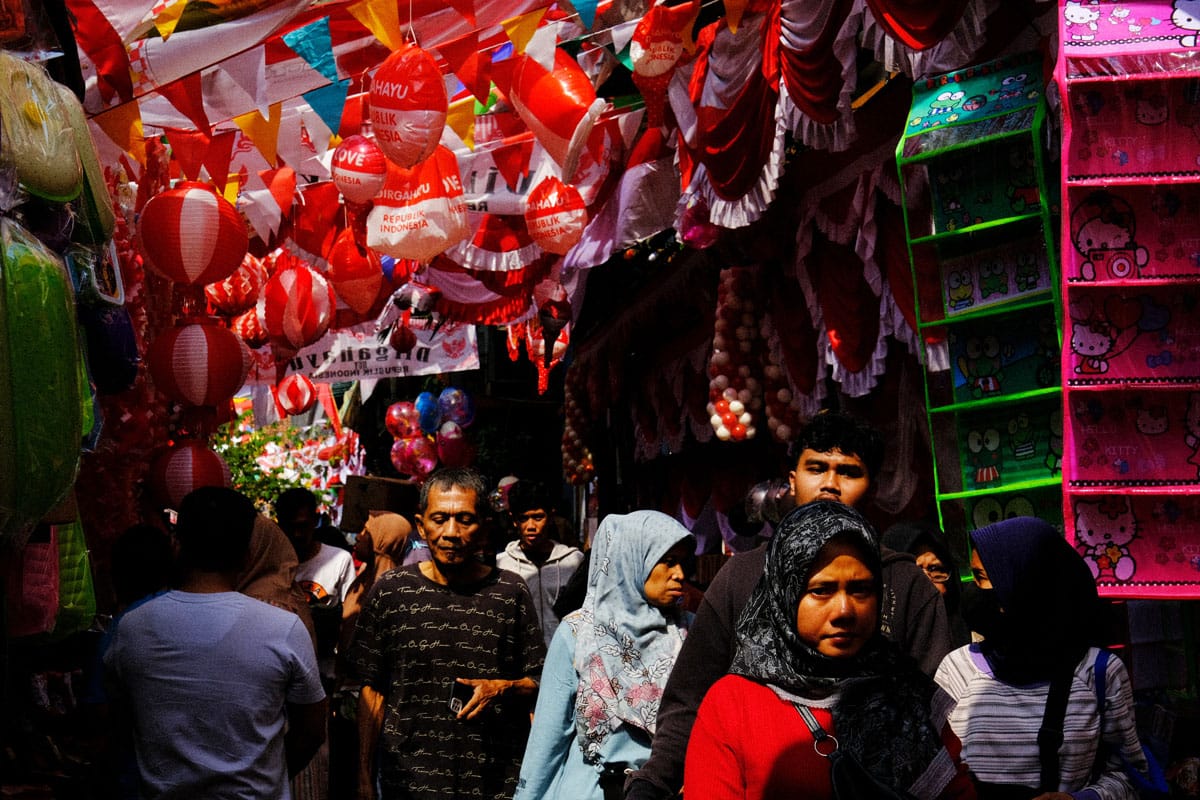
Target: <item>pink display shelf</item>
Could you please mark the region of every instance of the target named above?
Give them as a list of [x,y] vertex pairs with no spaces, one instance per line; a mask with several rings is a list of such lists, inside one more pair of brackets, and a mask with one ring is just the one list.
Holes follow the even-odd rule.
[[1060,54],[1056,69],[1063,111],[1062,261],[1063,299],[1066,310],[1062,365],[1064,417],[1064,532],[1090,566],[1102,596],[1200,599],[1200,22],[1200,0],[1109,2],[1105,0],[1060,0]]
[[1200,539],[1195,535],[1200,526],[1200,497],[1175,494],[1150,494],[1108,495],[1072,494],[1067,497],[1066,521],[1079,551],[1095,576],[1100,594],[1113,597],[1194,597],[1200,594]]

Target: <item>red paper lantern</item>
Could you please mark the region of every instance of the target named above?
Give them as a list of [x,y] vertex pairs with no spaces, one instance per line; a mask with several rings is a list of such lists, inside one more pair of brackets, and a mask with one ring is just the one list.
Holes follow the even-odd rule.
[[298,263],[280,270],[268,282],[262,292],[256,309],[259,320],[272,342],[292,350],[298,350],[320,339],[328,329],[336,307],[336,298],[333,288],[327,280],[306,265]]
[[270,340],[257,315],[257,309],[251,308],[238,316],[230,323],[231,330],[238,335],[249,348],[256,349],[263,347]]
[[555,52],[554,68],[549,72],[529,55],[520,56],[514,69],[510,101],[522,120],[562,170],[564,180],[571,180],[577,168],[580,155],[597,120],[605,108],[606,102],[597,98],[590,79],[576,61],[562,49]]
[[177,509],[184,497],[194,489],[207,486],[217,486],[230,487],[231,475],[228,467],[221,457],[200,441],[186,441],[177,445],[154,460],[151,465],[149,475],[152,491],[160,501],[168,507]]
[[372,250],[359,247],[351,230],[346,228],[337,236],[329,256],[330,269],[327,274],[335,289],[338,297],[358,315],[366,315],[377,302],[384,279],[379,254]]
[[290,416],[295,416],[310,410],[317,400],[317,391],[315,385],[307,376],[300,374],[292,374],[283,379],[278,385],[275,391],[276,399],[282,409]]
[[405,43],[382,63],[373,77],[369,95],[370,117],[377,144],[391,162],[408,169],[429,157],[437,146],[444,128],[448,109],[448,98],[442,73],[434,59],[418,46]]
[[165,332],[154,341],[147,356],[150,373],[158,389],[172,399],[193,406],[216,406],[229,400],[243,384],[252,362],[249,350],[235,333],[211,321],[193,321]]
[[383,151],[374,140],[358,134],[345,138],[335,149],[332,157],[331,172],[333,183],[345,198],[354,203],[363,204],[373,199],[383,187],[387,172],[387,160]]
[[530,234],[537,245],[547,252],[564,255],[582,238],[587,222],[587,211],[580,193],[572,186],[565,184],[555,176],[549,176],[540,182],[529,194],[525,216],[526,223]]
[[206,286],[205,293],[209,303],[223,314],[230,315],[237,315],[254,306],[262,287],[268,278],[268,273],[263,261],[248,253],[242,263],[232,274],[223,280]]
[[137,240],[148,266],[158,273],[178,283],[190,286],[199,286],[222,280],[231,274],[242,262],[248,248],[248,232],[244,221],[233,205],[204,184],[184,182],[151,198],[143,208],[138,225]]

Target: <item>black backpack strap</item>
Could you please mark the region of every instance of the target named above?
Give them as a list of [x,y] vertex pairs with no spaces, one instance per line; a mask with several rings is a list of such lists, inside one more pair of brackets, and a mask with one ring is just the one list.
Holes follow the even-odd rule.
[[1059,752],[1064,740],[1063,729],[1074,669],[1058,674],[1050,683],[1043,720],[1037,738],[1041,770],[1040,787],[1043,792],[1056,792],[1060,781],[1060,769]]

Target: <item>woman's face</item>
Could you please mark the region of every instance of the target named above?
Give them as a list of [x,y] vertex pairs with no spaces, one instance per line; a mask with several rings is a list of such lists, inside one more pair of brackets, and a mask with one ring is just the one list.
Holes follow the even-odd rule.
[[916,564],[920,566],[939,593],[945,595],[947,588],[947,583],[951,576],[946,566],[932,549],[924,548],[915,554]]
[[854,548],[838,543],[831,543],[822,549],[814,563],[807,587],[799,602],[797,612],[797,632],[802,641],[824,655],[835,658],[846,658],[856,655],[877,632],[878,600],[875,577]]
[[373,546],[372,537],[370,531],[365,527],[359,534],[355,541],[353,552],[354,557],[361,562],[368,562],[373,554]]
[[686,576],[682,565],[688,555],[691,542],[685,541],[674,545],[653,567],[644,585],[644,593],[649,604],[660,609],[669,609],[677,605],[683,596],[683,583]]
[[971,556],[971,565],[973,577],[976,583],[981,589],[988,590],[994,588],[983,565],[977,550],[973,550]]

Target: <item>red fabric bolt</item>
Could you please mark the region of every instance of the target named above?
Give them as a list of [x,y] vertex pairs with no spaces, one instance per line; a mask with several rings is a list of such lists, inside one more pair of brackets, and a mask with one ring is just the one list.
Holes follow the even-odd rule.
[[188,323],[163,333],[153,342],[147,358],[151,375],[157,388],[173,400],[193,406],[216,406],[230,399],[243,384],[251,364],[250,352],[234,332],[210,321]]
[[283,379],[276,388],[276,399],[282,409],[290,416],[298,415],[310,410],[317,400],[317,388],[307,376],[300,374],[293,374]]
[[248,232],[242,217],[230,203],[204,184],[184,182],[153,197],[143,208],[138,224],[137,242],[149,266],[160,275],[187,286],[201,286],[225,279],[241,264],[248,248]]
[[160,502],[172,508],[177,508],[185,496],[196,488],[207,486],[231,486],[231,477],[229,468],[221,457],[200,441],[187,441],[177,445],[154,460],[150,469],[150,481],[152,490]]
[[269,280],[262,293],[257,308],[257,315],[270,340],[296,350],[314,342],[326,333],[334,314],[336,299],[333,288],[327,280],[305,265],[298,263],[280,270]]

